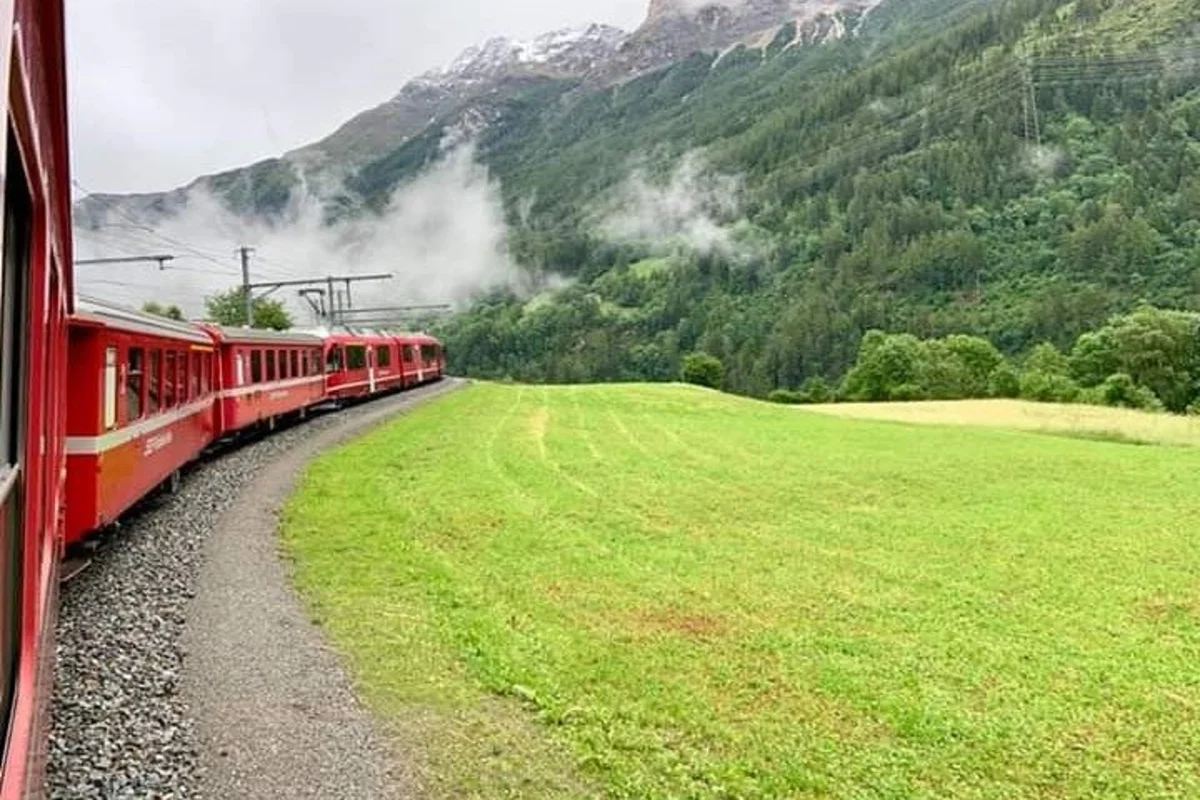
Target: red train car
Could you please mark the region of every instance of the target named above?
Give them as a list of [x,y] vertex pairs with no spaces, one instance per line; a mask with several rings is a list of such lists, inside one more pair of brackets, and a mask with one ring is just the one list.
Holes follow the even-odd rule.
[[414,386],[438,380],[444,376],[445,368],[444,350],[439,340],[424,334],[411,334],[397,337],[401,350],[404,387]]
[[74,545],[89,533],[114,522],[136,502],[167,480],[177,482],[180,469],[198,456],[215,438],[214,346],[209,334],[200,327],[81,298],[70,324],[72,386],[67,425],[67,490],[70,500],[66,524],[66,545]]
[[398,349],[394,337],[371,333],[338,332],[324,337],[324,351],[326,378],[326,393],[330,400],[338,402],[375,395],[383,391],[401,387],[401,378],[394,358]]
[[45,713],[52,677],[59,558],[66,498],[62,478],[65,467],[67,322],[73,291],[63,7],[61,0],[19,0],[0,4],[0,54],[3,76],[5,115],[3,202],[3,248],[0,252],[0,714],[3,718],[3,764],[0,770],[0,800],[39,797],[43,790]]
[[229,436],[263,423],[273,428],[276,420],[295,414],[303,414],[311,407],[325,401],[325,381],[323,369],[323,339],[314,334],[205,326],[219,352],[219,373],[216,377],[222,388],[218,414],[218,432],[221,437]]

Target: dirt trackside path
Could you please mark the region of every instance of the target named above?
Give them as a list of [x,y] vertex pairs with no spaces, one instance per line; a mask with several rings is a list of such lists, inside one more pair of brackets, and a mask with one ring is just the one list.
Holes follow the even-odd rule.
[[278,513],[293,490],[298,475],[312,457],[365,432],[384,421],[465,384],[450,380],[343,412],[347,420],[318,432],[279,458],[253,480],[217,525],[208,543],[194,598],[188,610],[182,690],[194,718],[200,750],[203,796],[216,800],[271,798],[371,799],[411,797],[417,789],[410,767],[396,759],[366,711],[358,704],[338,657],[309,619],[293,590],[278,548]]

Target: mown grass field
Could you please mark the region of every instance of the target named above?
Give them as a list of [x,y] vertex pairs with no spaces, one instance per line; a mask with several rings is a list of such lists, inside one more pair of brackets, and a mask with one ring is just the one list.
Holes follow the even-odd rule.
[[480,385],[438,402],[316,462],[287,511],[283,527],[300,588],[348,661],[362,692],[422,771],[430,796],[682,798],[785,797],[893,798],[1196,797],[1200,786],[1200,452],[1183,447],[1142,447],[1016,432],[845,420],[684,387],[636,386],[544,388]]

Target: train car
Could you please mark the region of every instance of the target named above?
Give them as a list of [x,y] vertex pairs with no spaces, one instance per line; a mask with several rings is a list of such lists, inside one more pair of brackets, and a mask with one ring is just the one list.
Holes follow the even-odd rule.
[[[333,401],[338,403],[379,394],[386,388],[400,388],[402,382],[391,360],[397,349],[394,338],[374,333],[341,331],[328,334],[324,339],[324,358],[326,377],[326,395]],[[381,357],[388,360],[387,375],[381,375],[379,361]]]
[[444,375],[445,369],[444,349],[438,340],[425,334],[411,334],[397,338],[401,345],[404,380],[405,387],[420,385],[441,379]]
[[216,436],[215,415],[218,385],[214,380],[215,347],[209,333],[197,326],[82,298],[70,323],[71,387],[67,424],[67,490],[70,500],[66,524],[66,546],[71,547],[93,531],[113,523],[134,504],[166,481],[177,485],[181,468],[197,458]]
[[324,340],[316,334],[231,328],[205,325],[206,329],[219,352],[219,373],[214,377],[222,387],[218,413],[218,436],[227,438],[260,424],[272,429],[278,420],[295,415],[304,415],[308,409],[325,401]]
[[0,32],[6,125],[3,191],[3,248],[0,252],[0,713],[3,719],[3,762],[0,766],[0,800],[40,797],[43,791],[47,703],[52,681],[59,561],[66,499],[62,477],[65,467],[67,320],[72,308],[73,283],[63,6],[61,0],[17,0],[0,4]]

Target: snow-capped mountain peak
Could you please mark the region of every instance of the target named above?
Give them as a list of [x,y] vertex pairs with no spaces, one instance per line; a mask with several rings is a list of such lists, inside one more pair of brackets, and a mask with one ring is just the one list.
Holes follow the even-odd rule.
[[441,85],[482,82],[521,68],[540,69],[559,74],[574,75],[585,72],[614,55],[627,37],[626,32],[612,26],[593,24],[583,27],[567,28],[544,34],[530,41],[518,41],[500,37],[491,39],[482,45],[469,47],[445,69],[431,71],[422,76],[422,81]]

